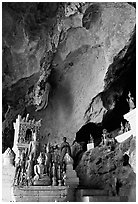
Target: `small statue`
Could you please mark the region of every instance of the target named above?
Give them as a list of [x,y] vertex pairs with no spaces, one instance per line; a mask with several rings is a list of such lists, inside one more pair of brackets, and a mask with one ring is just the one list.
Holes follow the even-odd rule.
[[90,133],[90,138],[89,143],[94,143],[93,140],[93,138],[91,134]]
[[49,175],[50,175],[50,171],[52,163],[52,155],[50,151],[50,144],[48,143],[45,150],[45,159],[44,163],[45,167],[45,173]]
[[61,186],[61,168],[59,163],[57,170],[58,183],[58,186]]
[[25,163],[26,163],[25,159],[25,155],[24,150],[21,154],[20,158],[18,163],[16,163],[16,168],[14,181],[14,185],[24,184],[23,183],[23,182],[25,171]]
[[130,126],[129,122],[127,121],[125,124],[124,132],[126,132],[130,130],[131,129]]
[[109,138],[109,132],[108,134],[107,129],[103,129],[103,131],[102,136],[103,136],[102,140],[102,144],[105,145],[107,144],[108,136]]
[[34,174],[35,172],[34,181],[34,185],[47,186],[51,185],[51,182],[49,176],[48,177],[45,173],[44,175],[44,168],[45,170],[44,166],[43,161],[44,163],[44,159],[41,153],[40,154],[37,160],[38,162],[39,163],[34,166]]
[[124,127],[122,121],[121,123],[121,127],[119,133],[119,134],[123,134],[124,132]]
[[66,186],[66,177],[67,179],[66,172],[64,170],[62,174],[63,180],[63,185]]
[[61,152],[61,159],[60,157],[61,167],[63,162],[63,161],[66,154],[67,152],[70,156],[71,154],[71,149],[69,144],[66,140],[66,137],[63,137],[63,141],[60,148]]
[[26,170],[27,178],[28,185],[33,185],[32,179],[34,175],[34,162],[32,156],[32,154],[30,154],[29,159],[27,162],[26,166]]
[[31,141],[29,145],[28,156],[31,154],[34,161],[36,161],[37,157],[38,158],[40,151],[40,143],[37,141],[36,132],[35,130],[33,133],[33,141]]
[[44,171],[43,158],[41,152],[37,160],[38,162],[39,163],[34,166],[34,171],[35,175],[34,180],[38,180],[44,175]]
[[134,109],[135,108],[134,99],[131,95],[130,90],[128,96],[127,101],[129,105],[130,111]]
[[53,162],[52,171],[52,184],[53,186],[57,186],[56,172],[55,162],[54,164]]

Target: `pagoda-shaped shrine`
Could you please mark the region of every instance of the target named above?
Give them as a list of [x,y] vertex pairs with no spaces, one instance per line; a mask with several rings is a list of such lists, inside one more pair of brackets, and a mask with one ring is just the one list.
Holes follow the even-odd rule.
[[13,151],[15,152],[16,156],[16,157],[21,154],[22,151],[29,147],[29,143],[34,139],[32,137],[34,130],[36,133],[37,138],[41,138],[40,137],[39,133],[41,125],[41,120],[37,121],[34,120],[36,119],[30,120],[29,119],[29,114],[27,114],[26,118],[24,117],[23,119],[19,114],[16,120],[17,121],[13,123],[14,127],[14,140]]

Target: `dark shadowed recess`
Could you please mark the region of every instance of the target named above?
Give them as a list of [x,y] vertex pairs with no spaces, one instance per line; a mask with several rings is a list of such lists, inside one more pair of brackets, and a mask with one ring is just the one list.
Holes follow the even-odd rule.
[[101,140],[102,128],[106,128],[109,132],[114,131],[119,128],[121,123],[124,119],[123,120],[123,115],[129,112],[129,105],[127,101],[129,91],[134,98],[134,102],[136,106],[136,32],[134,29],[134,32],[131,38],[131,43],[122,50],[120,52],[114,59],[112,64],[109,66],[108,71],[105,78],[105,87],[104,91],[100,93],[101,98],[103,103],[103,106],[106,108],[107,112],[103,117],[102,124],[88,123],[81,127],[79,131],[76,134],[76,140],[79,142],[85,141],[87,144],[90,138],[90,134],[92,135],[94,140],[95,146],[97,146]]
[[83,142],[88,143],[88,142],[90,139],[90,135],[92,136],[94,141],[94,145],[97,146],[101,141],[102,128],[101,126],[91,122],[89,123],[88,123],[81,127],[77,133],[76,134],[76,141],[79,142]]
[[[131,39],[131,42],[123,58],[121,57],[124,50],[119,53],[114,59],[112,66],[111,64],[106,75],[105,82],[105,89],[103,93],[102,91],[101,97],[104,107],[108,110],[106,114],[103,119],[103,126],[106,126],[108,129],[113,130],[118,127],[122,119],[123,115],[127,113],[129,110],[129,106],[127,102],[128,95],[129,91],[134,99],[135,106],[136,104],[136,34],[134,30],[134,33]],[[114,102],[115,106],[112,110],[110,108]]]

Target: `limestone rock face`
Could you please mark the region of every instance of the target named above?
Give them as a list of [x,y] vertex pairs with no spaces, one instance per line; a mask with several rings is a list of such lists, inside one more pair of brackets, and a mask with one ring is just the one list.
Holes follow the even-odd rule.
[[97,147],[84,153],[79,164],[76,169],[78,177],[79,177],[80,181],[80,185],[87,187],[110,190],[108,191],[112,194],[110,195],[114,195],[117,193],[121,196],[127,196],[131,194],[132,189],[135,191],[134,185],[136,176],[131,165],[130,159],[128,165],[124,164],[124,159],[123,155],[127,152],[131,152],[133,140],[132,136],[121,144],[117,144],[117,145],[114,151],[109,152],[107,148],[105,147]]
[[129,153],[130,159],[129,160],[130,164],[133,169],[133,170],[136,174],[136,137],[134,137],[131,141],[130,145],[130,149]]
[[[7,110],[7,102],[12,102],[14,111],[21,110],[15,105],[19,103],[19,99],[22,98],[24,106],[31,117],[38,119],[42,118],[42,124],[41,133],[47,142],[47,135],[50,133],[49,141],[60,143],[63,135],[67,137],[69,142],[72,141],[80,127],[89,121],[96,123],[101,123],[106,114],[110,115],[118,115],[119,111],[115,110],[117,101],[123,100],[119,97],[131,87],[124,86],[129,80],[128,75],[132,64],[130,55],[126,55],[128,49],[133,39],[135,24],[135,8],[131,5],[127,3],[64,3],[43,3],[3,4],[3,98],[3,116]],[[51,86],[47,108],[36,112],[34,104],[34,94],[39,80],[45,82],[39,78],[44,74]],[[116,55],[121,60],[126,56],[130,67],[121,66],[122,61],[116,64]],[[11,124],[15,120],[16,114],[13,114],[13,118],[7,119]],[[107,94],[107,88],[110,89],[110,94]],[[130,70],[134,73],[135,67]],[[115,83],[116,79],[121,81]]]
[[[99,18],[95,23],[91,22],[91,26],[88,30],[83,27],[77,27],[68,29],[65,33],[64,39],[62,41],[59,45],[53,61],[55,67],[52,71],[51,76],[53,84],[53,94],[49,103],[49,106],[46,111],[45,125],[47,123],[48,128],[51,129],[51,133],[60,137],[60,135],[66,135],[71,140],[76,132],[87,120],[85,117],[85,112],[88,108],[91,101],[97,94],[104,90],[104,80],[108,67],[112,62],[114,56],[121,51],[128,42],[135,25],[134,9],[129,10],[129,15],[124,14],[130,7],[127,5],[121,6],[121,4],[102,4],[98,6],[101,8],[101,14]],[[103,116],[107,111],[100,96],[97,100],[92,103],[92,119],[89,119],[93,122],[102,122]],[[129,24],[129,29],[125,27],[125,24]],[[108,38],[110,42],[107,47],[107,45]],[[109,12],[112,20],[109,18]],[[52,127],[54,127],[54,134],[52,128]],[[46,133],[47,128],[46,126],[45,131]],[[133,21],[129,20],[133,18]]]

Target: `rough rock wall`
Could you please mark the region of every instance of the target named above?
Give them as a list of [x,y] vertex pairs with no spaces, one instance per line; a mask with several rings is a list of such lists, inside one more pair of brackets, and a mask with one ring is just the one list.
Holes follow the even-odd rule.
[[[71,139],[75,136],[76,131],[85,123],[84,115],[92,98],[93,98],[104,89],[104,81],[105,75],[109,66],[113,61],[113,57],[117,55],[124,47],[128,43],[133,31],[135,24],[135,10],[126,4],[125,5],[112,3],[110,4],[94,4],[91,11],[92,13],[95,8],[97,13],[97,6],[101,15],[95,18],[95,22],[91,21],[89,29],[84,27],[71,28],[66,31],[64,39],[59,45],[53,63],[55,66],[53,73],[54,83],[56,83],[53,95],[49,103],[49,106],[46,111],[46,120],[44,121],[46,128],[54,127],[54,135],[65,135]],[[103,113],[99,116],[98,112],[92,122],[101,122],[103,115],[107,110],[104,107],[102,101],[95,101],[96,110]],[[50,111],[53,114],[49,114]]]
[[[96,123],[102,122],[103,116],[107,111],[107,107],[104,106],[103,101],[99,95],[105,88],[104,80],[109,67],[113,62],[116,55],[126,46],[126,51],[135,27],[135,8],[127,3],[73,3],[65,5],[57,3],[53,4],[48,3],[40,4],[28,3],[21,7],[19,2],[16,6],[3,6],[3,77],[4,103],[10,101],[15,107],[20,97],[24,99],[28,90],[33,89],[39,77],[41,69],[41,62],[44,58],[44,54],[52,51],[52,58],[49,65],[51,70],[49,81],[51,88],[47,109],[35,112],[35,106],[28,106],[26,102],[24,104],[31,117],[35,117],[37,119],[42,118],[42,123],[41,134],[47,139],[47,135],[50,131],[50,140],[60,142],[63,135],[68,137],[71,142],[80,127],[89,120]],[[92,111],[92,117],[86,117],[87,110],[94,105],[94,115]],[[15,85],[18,84],[18,93]],[[4,113],[7,111],[4,105]],[[12,122],[16,118],[11,118]],[[14,84],[12,88],[10,84]]]
[[[136,199],[136,190],[135,181],[136,177],[135,166],[135,158],[133,154],[134,153],[135,155],[135,140],[131,135],[131,137],[127,139],[127,140],[120,144],[116,144],[115,150],[111,151],[107,151],[109,150],[107,146],[105,147],[97,147],[88,151],[84,153],[80,161],[80,162],[76,168],[77,174],[80,180],[80,185],[87,187],[101,189],[107,189],[111,195],[128,196],[129,201],[135,201]],[[131,154],[131,159],[129,159],[129,163],[124,160],[124,155],[126,154],[130,156]]]

